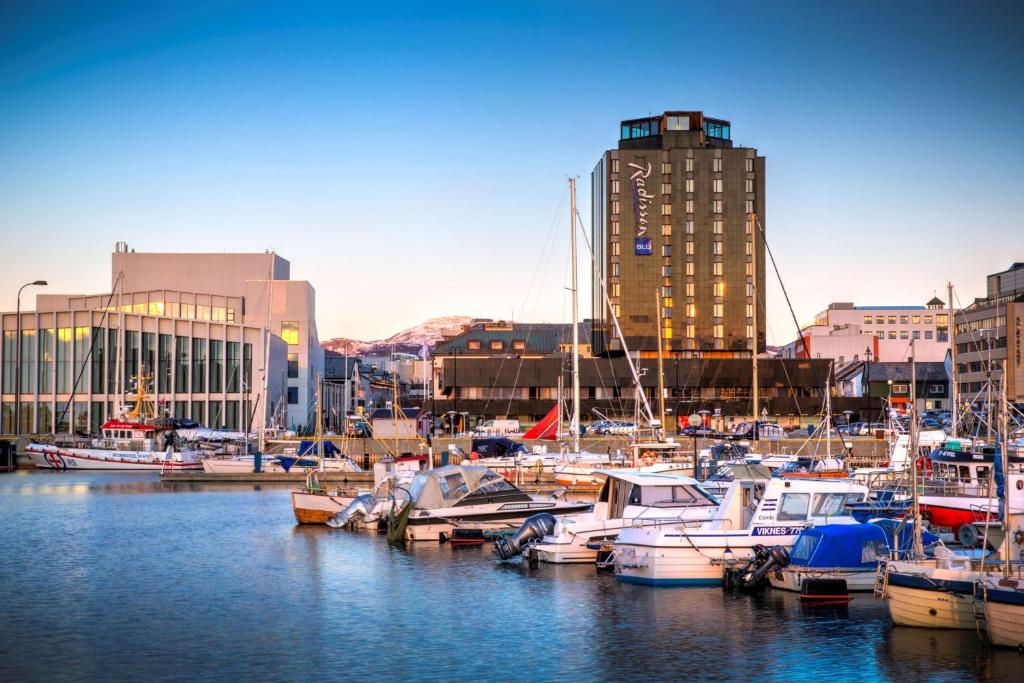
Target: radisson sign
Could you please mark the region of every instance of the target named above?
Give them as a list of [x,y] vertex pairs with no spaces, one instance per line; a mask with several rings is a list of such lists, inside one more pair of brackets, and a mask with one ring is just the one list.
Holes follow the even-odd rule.
[[634,170],[630,177],[633,195],[635,226],[635,254],[640,255],[652,255],[652,239],[646,236],[649,225],[648,214],[655,196],[646,190],[646,180],[652,172],[652,165],[648,162],[645,167],[631,162],[627,166]]

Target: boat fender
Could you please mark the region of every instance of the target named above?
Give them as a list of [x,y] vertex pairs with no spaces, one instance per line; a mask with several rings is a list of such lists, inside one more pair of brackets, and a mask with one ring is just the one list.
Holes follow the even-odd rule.
[[508,560],[522,553],[527,542],[534,539],[540,539],[553,532],[557,520],[551,513],[543,512],[531,516],[526,519],[518,531],[510,536],[498,539],[495,544],[493,551],[494,556],[502,560]]

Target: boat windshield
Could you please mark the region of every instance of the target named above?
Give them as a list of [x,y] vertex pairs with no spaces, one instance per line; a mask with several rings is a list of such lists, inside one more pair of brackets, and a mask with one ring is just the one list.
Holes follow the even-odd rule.
[[495,473],[489,473],[482,478],[477,492],[488,493],[497,493],[517,490],[514,486],[504,479],[502,476]]
[[650,485],[646,486],[634,486],[629,499],[629,505],[641,505],[655,507],[684,507],[709,506],[717,504],[711,497],[698,487],[687,485]]

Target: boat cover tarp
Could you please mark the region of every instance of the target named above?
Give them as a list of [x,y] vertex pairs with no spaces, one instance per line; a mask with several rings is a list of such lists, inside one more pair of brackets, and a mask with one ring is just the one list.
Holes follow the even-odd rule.
[[513,456],[518,452],[528,452],[528,450],[524,445],[507,438],[501,437],[472,439],[472,451],[484,457],[509,457]]
[[[897,557],[906,557],[913,547],[913,522],[891,518],[889,519],[874,519],[871,523],[882,529],[886,537],[886,542],[889,549],[898,553]],[[938,536],[923,529],[922,534],[922,545],[926,548],[934,544],[939,540]]]
[[[317,453],[317,442],[314,440],[304,440],[300,442],[298,453],[299,457],[310,455],[315,456]],[[323,440],[322,454],[326,456],[338,455],[341,451],[330,440]]]
[[791,563],[795,566],[817,568],[841,568],[871,570],[876,568],[878,559],[886,557],[888,550],[886,535],[879,526],[869,524],[839,524],[818,526],[805,529],[799,535],[790,552]]
[[500,486],[511,487],[500,475],[485,466],[449,465],[443,467],[417,473],[409,487],[410,495],[416,508],[423,509],[431,509],[451,507],[464,497],[486,486]]

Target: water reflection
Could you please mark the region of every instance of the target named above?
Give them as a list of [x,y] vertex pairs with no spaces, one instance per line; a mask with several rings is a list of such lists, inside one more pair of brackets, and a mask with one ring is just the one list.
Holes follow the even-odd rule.
[[317,669],[347,680],[681,680],[685,679],[777,681],[810,678],[842,680],[1018,680],[1024,660],[1012,652],[990,652],[974,634],[892,628],[884,603],[859,595],[847,608],[806,609],[794,595],[770,591],[758,596],[727,596],[717,589],[656,589],[622,584],[588,566],[540,566],[494,562],[487,547],[456,548],[435,543],[393,548],[379,534],[294,525],[287,486],[257,489],[252,485],[161,484],[153,475],[90,473],[0,475],[0,544],[6,555],[0,566],[0,680],[48,679],[55,672],[72,679],[300,678]]

